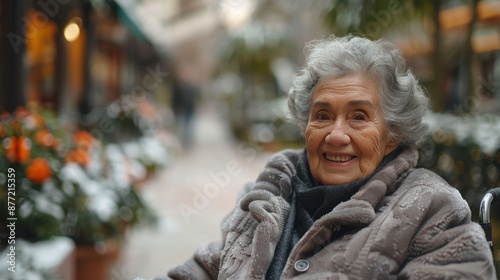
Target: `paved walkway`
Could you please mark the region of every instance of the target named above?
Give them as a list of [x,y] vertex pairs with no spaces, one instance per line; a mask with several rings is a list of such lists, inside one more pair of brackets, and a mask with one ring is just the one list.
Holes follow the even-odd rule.
[[163,274],[172,267],[182,263],[191,256],[202,242],[220,239],[219,225],[224,216],[235,206],[237,193],[243,184],[254,180],[264,165],[270,154],[262,151],[249,143],[233,141],[216,105],[212,104],[201,108],[195,122],[195,140],[192,147],[175,158],[171,165],[145,185],[141,193],[160,218],[157,229],[135,229],[128,234],[127,241],[121,258],[112,272],[111,280],[124,280],[139,278],[149,279]]

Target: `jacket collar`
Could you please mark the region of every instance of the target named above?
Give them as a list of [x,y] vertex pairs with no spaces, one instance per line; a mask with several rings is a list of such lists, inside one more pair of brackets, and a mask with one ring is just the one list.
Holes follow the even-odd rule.
[[351,199],[338,205],[330,212],[326,214],[315,222],[307,233],[299,241],[296,246],[294,251],[309,252],[313,251],[320,244],[322,244],[330,239],[333,231],[340,226],[357,226],[362,227],[371,223],[376,218],[376,212],[384,197],[391,194],[398,188],[401,181],[406,177],[405,173],[412,168],[416,166],[418,159],[418,151],[414,148],[403,150],[394,160],[388,163],[370,178]]

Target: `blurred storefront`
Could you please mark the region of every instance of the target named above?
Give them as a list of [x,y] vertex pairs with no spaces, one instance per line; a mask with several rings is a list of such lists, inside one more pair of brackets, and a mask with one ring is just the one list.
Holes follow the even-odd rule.
[[[155,0],[143,1],[109,0],[0,0],[0,113],[0,189],[6,191],[7,173],[14,172],[18,183],[16,190],[16,209],[8,215],[19,217],[14,238],[25,253],[18,259],[19,279],[33,279],[27,274],[65,271],[61,279],[105,279],[111,265],[116,259],[127,230],[141,223],[154,224],[155,215],[140,194],[141,187],[158,172],[168,167],[178,151],[179,142],[172,128],[170,93],[173,81],[182,77],[201,86],[210,80],[210,70],[215,65],[210,44],[221,27],[221,22],[213,6],[206,1],[169,1]],[[42,255],[31,250],[55,237],[62,237],[67,245],[64,252],[50,249]],[[79,263],[82,258],[81,248],[98,254],[85,259],[105,265],[100,276],[97,269],[82,268]],[[57,256],[58,260],[46,267],[37,266],[45,254]],[[114,259],[102,262],[99,256],[113,252]],[[0,279],[7,279],[5,266],[7,262],[3,261]],[[7,238],[1,238],[0,252],[7,248]],[[7,199],[0,199],[0,208],[7,209]],[[0,236],[8,236],[7,228],[0,229]],[[6,211],[1,211],[0,218],[6,221]],[[93,274],[83,277],[85,271]],[[40,279],[56,279],[50,276]]]
[[119,97],[127,94],[152,95],[163,105],[169,106],[171,82],[176,79],[185,79],[205,90],[209,88],[212,72],[217,64],[213,51],[219,36],[224,29],[223,22],[218,12],[221,8],[217,1],[196,0],[180,1],[80,0],[62,0],[18,1],[2,0],[0,5],[1,51],[2,59],[0,85],[0,110],[11,112],[16,108],[34,102],[54,109],[70,122],[90,112],[92,108],[111,103]]
[[72,114],[79,111],[85,114],[92,107],[109,103],[134,86],[147,72],[146,66],[156,67],[155,62],[165,69],[167,60],[156,52],[152,43],[139,31],[134,22],[127,17],[119,5],[112,1],[52,1],[2,1],[2,55],[7,63],[2,63],[2,103],[1,110],[12,112],[16,107],[35,102],[66,114],[68,118],[76,118]]

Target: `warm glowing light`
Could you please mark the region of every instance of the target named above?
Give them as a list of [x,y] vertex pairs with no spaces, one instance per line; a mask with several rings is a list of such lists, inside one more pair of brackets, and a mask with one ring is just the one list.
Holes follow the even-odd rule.
[[491,33],[474,35],[472,38],[472,47],[474,51],[474,52],[478,53],[487,52],[491,52],[495,51],[500,50],[500,33],[496,32],[489,32]]
[[467,5],[464,5],[456,7],[447,9],[440,11],[439,16],[439,21],[443,29],[450,29],[459,27],[463,27],[469,24],[472,20],[473,15],[471,8]]
[[77,23],[73,22],[71,22],[65,27],[64,31],[64,35],[65,39],[69,42],[72,42],[78,38],[80,34],[80,28]]

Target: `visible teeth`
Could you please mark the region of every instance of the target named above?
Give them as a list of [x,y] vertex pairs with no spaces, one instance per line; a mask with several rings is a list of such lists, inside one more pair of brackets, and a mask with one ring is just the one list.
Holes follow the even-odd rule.
[[327,154],[325,155],[328,160],[336,162],[346,162],[352,159],[353,158],[352,156],[340,155],[329,155]]

